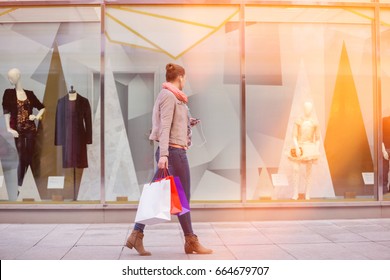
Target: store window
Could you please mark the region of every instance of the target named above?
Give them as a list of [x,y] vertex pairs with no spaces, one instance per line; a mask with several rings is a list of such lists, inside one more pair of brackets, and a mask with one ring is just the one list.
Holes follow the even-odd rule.
[[201,120],[200,124],[193,129],[192,145],[187,154],[190,163],[191,177],[192,201],[240,201],[240,162],[239,123],[240,119],[239,96],[239,53],[238,6],[207,5],[157,6],[152,5],[140,6],[109,6],[106,10],[106,34],[107,38],[105,79],[106,111],[105,133],[106,141],[105,149],[106,167],[106,201],[138,201],[143,185],[151,181],[156,168],[154,155],[157,145],[149,140],[154,101],[165,79],[165,65],[170,62],[182,65],[186,71],[186,83],[184,91],[189,97],[189,109],[192,116]]
[[382,191],[384,201],[385,200],[390,200],[390,183],[389,179],[390,174],[389,165],[390,139],[390,67],[390,53],[389,49],[390,45],[390,30],[389,26],[390,20],[390,10],[382,9],[380,15],[381,19],[380,34],[380,43],[381,51],[380,55],[381,63],[381,81],[382,89],[381,87],[382,103],[382,131],[380,131],[382,147],[379,148],[381,152],[379,158],[383,168],[381,184],[379,191]]
[[334,8],[270,7],[248,6],[245,10],[246,27],[245,32],[246,51],[247,137],[247,200],[325,201],[339,199],[365,200],[374,198],[374,158],[373,49],[372,29],[374,14],[372,9]]
[[[15,202],[70,202],[85,203],[116,202],[137,203],[144,184],[150,182],[156,169],[155,152],[157,145],[149,140],[153,105],[165,79],[165,65],[171,61],[186,68],[187,82],[184,90],[189,97],[189,108],[192,116],[202,120],[193,130],[193,144],[188,153],[191,171],[192,202],[219,202],[374,200],[376,192],[383,192],[385,201],[390,199],[387,184],[388,163],[379,147],[380,163],[376,166],[374,151],[376,113],[380,110],[383,120],[390,115],[387,73],[387,42],[389,10],[381,9],[380,16],[381,108],[374,103],[377,92],[374,83],[376,66],[374,4],[358,8],[359,3],[383,2],[389,1],[352,0],[354,8],[348,6],[349,1],[332,1],[332,7],[299,6],[312,1],[296,1],[297,6],[217,5],[114,5],[112,1],[104,6],[104,45],[102,50],[101,7],[85,2],[86,6],[19,7],[0,7],[0,36],[7,39],[0,47],[0,97],[7,104],[0,114],[0,202]],[[28,120],[29,125],[21,127],[34,131],[28,139],[21,130],[25,145],[21,146],[7,126],[16,131],[19,120]],[[243,112],[246,118],[246,143],[240,143]],[[385,127],[377,135],[387,149]],[[374,184],[376,167],[381,168],[380,182]],[[246,173],[239,173],[243,157],[246,161]],[[34,115],[43,118],[30,121],[30,106]],[[104,136],[104,157],[101,157],[102,137]],[[105,59],[103,73],[100,65],[102,55]],[[241,39],[245,42],[245,50],[240,52]],[[77,109],[73,98],[83,102]],[[242,107],[241,96],[245,93],[246,102]],[[240,153],[244,144],[246,151],[245,158]],[[245,21],[245,30],[240,29],[241,20]],[[239,68],[244,56],[245,69]],[[239,86],[245,81],[245,92]],[[20,95],[15,87],[24,89]],[[104,88],[104,103],[100,98]],[[104,163],[104,183],[101,169]],[[101,132],[102,120],[105,131]]]
[[[69,202],[89,200],[100,200],[100,145],[99,104],[100,88],[94,77],[100,73],[100,7],[5,7],[0,9],[0,37],[2,41],[0,48],[0,83],[3,108],[0,118],[0,197],[1,201],[34,202]],[[84,195],[93,188],[94,196]]]

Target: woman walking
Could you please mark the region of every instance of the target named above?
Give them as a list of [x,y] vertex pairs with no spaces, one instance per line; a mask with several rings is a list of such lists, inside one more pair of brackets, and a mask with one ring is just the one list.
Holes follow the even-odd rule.
[[[156,159],[158,163],[158,169],[168,169],[170,174],[179,177],[189,202],[190,200],[190,170],[186,152],[191,144],[191,126],[195,125],[198,121],[189,117],[189,111],[187,106],[188,98],[182,90],[185,84],[185,72],[184,68],[176,64],[170,63],[166,65],[166,82],[162,84],[162,89],[157,98],[153,109],[152,124],[152,131],[149,139],[159,142],[159,146],[156,151]],[[211,254],[212,250],[206,248],[199,243],[197,236],[193,233],[191,218],[191,212],[178,216],[179,221],[185,237],[185,243],[184,247],[185,253],[190,254],[194,253],[203,254]],[[136,223],[133,230],[125,245],[130,249],[135,248],[138,253],[144,257],[152,254],[145,250],[143,244],[144,230],[145,224]]]

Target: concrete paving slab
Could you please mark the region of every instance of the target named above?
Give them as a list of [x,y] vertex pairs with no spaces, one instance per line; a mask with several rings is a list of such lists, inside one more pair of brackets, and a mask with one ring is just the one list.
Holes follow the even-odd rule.
[[190,260],[233,260],[237,259],[235,257],[229,249],[225,246],[208,246],[208,248],[212,249],[214,253],[210,254],[189,254],[187,255]]
[[314,233],[310,228],[300,225],[294,225],[296,226],[280,227],[282,226],[277,227],[259,228],[259,231],[265,234],[304,234],[304,233],[308,234],[312,234]]
[[144,233],[144,245],[147,246],[180,246],[184,244],[184,243],[181,231],[177,230],[146,230]]
[[105,224],[92,224],[88,225],[88,229],[90,230],[91,229],[100,230],[98,229],[107,230],[105,229],[113,230],[117,230],[115,229],[122,230],[128,230],[130,229],[130,225],[128,224],[120,224],[112,223],[109,223]]
[[0,260],[12,260],[16,259],[19,255],[21,255],[25,252],[31,248],[31,246],[22,246],[11,243],[8,245],[1,245],[0,248]]
[[36,246],[51,247],[61,247],[74,246],[79,240],[87,229],[89,225],[81,224],[77,225],[73,225],[63,224],[64,225],[59,225],[36,244]]
[[62,259],[67,260],[118,260],[120,256],[123,246],[76,246],[71,249]]
[[280,247],[294,257],[299,260],[363,260],[368,258],[358,253],[353,252],[338,244],[332,243],[324,243],[320,244],[279,244]]
[[0,224],[0,231],[4,229],[5,229],[11,225],[9,224]]
[[370,241],[359,234],[353,233],[341,227],[339,227],[335,225],[332,225],[328,226],[310,226],[310,229],[320,235],[333,242],[359,242]]
[[212,223],[212,225],[215,230],[220,229],[253,229],[254,227],[252,223],[248,222],[219,222],[217,223]]
[[[263,221],[257,222],[259,221],[253,222],[251,224],[258,228],[271,228],[278,227],[276,228],[298,227],[303,226],[305,225],[301,223],[304,221],[298,221],[300,220],[295,221]],[[325,221],[308,221],[306,222],[315,223],[325,223]]]
[[361,235],[369,240],[374,241],[390,241],[390,230],[386,230],[388,231],[377,231],[363,232],[359,234]]
[[128,234],[128,229],[120,229],[122,230],[115,229],[114,230],[108,229],[104,230],[98,229],[87,229],[80,238],[77,242],[77,246],[88,245],[92,245],[103,246],[101,245],[111,246],[115,245],[120,246],[124,245]]
[[370,224],[370,220],[368,219],[342,219],[338,220],[329,220],[329,221],[338,226],[364,226]]
[[228,248],[232,252],[236,259],[241,260],[291,260],[295,259],[293,256],[276,245],[229,245]]
[[389,231],[389,229],[381,225],[367,224],[366,225],[362,225],[346,226],[340,227],[351,232],[361,234],[361,233],[372,232],[384,232]]
[[321,243],[329,243],[332,242],[328,239],[318,234],[314,233],[291,233],[293,234],[286,233],[280,234],[282,233],[264,233],[265,236],[270,239],[273,243],[278,244],[294,244]]
[[35,225],[17,224],[13,224],[0,231],[0,246],[5,245],[12,244],[16,244],[22,247],[32,247],[37,243],[51,232],[57,225]]
[[354,243],[350,242],[352,243],[338,243],[342,246],[350,251],[360,254],[370,259],[375,260],[390,260],[390,247],[385,246],[374,242],[362,242]]
[[269,238],[259,231],[255,229],[249,228],[244,230],[240,229],[216,229],[216,232],[222,241],[225,245],[235,245],[254,244],[252,245],[259,244],[272,244],[272,242]]
[[22,254],[17,256],[15,259],[22,260],[59,260],[63,258],[72,248],[72,246],[61,247],[57,246],[56,247],[44,246],[34,246],[26,251]]
[[137,253],[135,249],[131,249],[124,247],[121,253],[120,258],[122,260],[146,260],[144,261],[153,260],[187,260],[189,259],[187,255],[184,251],[184,246],[162,246],[150,247],[152,246],[144,248],[151,252],[153,256],[141,256]]
[[382,245],[383,246],[390,247],[390,241],[381,241],[379,242],[375,242],[378,244]]

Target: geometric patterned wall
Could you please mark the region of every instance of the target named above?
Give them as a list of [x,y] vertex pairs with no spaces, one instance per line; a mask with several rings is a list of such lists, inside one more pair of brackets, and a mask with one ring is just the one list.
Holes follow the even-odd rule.
[[343,44],[338,72],[332,102],[325,141],[325,148],[336,192],[339,195],[344,195],[344,193],[353,191],[358,195],[373,194],[373,188],[370,192],[366,192],[362,175],[363,172],[373,172],[373,162],[365,128],[352,72],[345,43]]

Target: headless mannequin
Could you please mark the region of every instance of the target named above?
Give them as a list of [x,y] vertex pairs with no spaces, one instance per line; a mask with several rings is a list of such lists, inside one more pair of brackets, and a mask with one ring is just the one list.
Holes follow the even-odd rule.
[[[389,156],[388,149],[390,149],[390,147],[387,147],[386,149],[385,143],[382,142],[382,151],[383,157],[385,160],[389,160],[390,158]],[[384,170],[382,171],[387,172],[387,175],[383,174],[383,176],[387,176],[387,182],[386,186],[388,193],[390,190],[390,168],[387,169],[389,170]]]
[[[389,159],[389,153],[388,153],[384,143],[382,141],[382,148],[383,158],[388,161]],[[383,176],[387,176],[388,178],[386,187],[388,192],[389,190],[390,192],[390,169],[387,170],[387,175],[383,174]]]
[[[14,68],[8,71],[8,78],[11,84],[15,86],[17,100],[21,101],[25,101],[27,99],[27,95],[23,89],[20,79],[21,77],[21,73],[19,69]],[[19,132],[10,127],[10,118],[11,118],[10,114],[5,114],[5,120],[6,128],[9,133],[11,133],[14,138],[19,138]],[[37,115],[33,114],[29,115],[29,120],[32,121],[37,120],[41,120],[43,114],[45,110],[44,108],[39,111]],[[18,195],[22,186],[20,185],[19,184],[18,189]]]
[[[300,165],[304,164],[306,168],[305,181],[305,199],[308,200],[310,199],[312,168],[312,163],[318,158],[319,154],[319,134],[318,127],[317,123],[312,117],[313,104],[309,102],[304,102],[304,114],[300,121],[294,124],[293,137],[293,141],[295,148],[296,154],[296,158],[289,158],[293,160],[293,182],[294,192],[292,197],[293,201],[298,199],[300,171]],[[300,148],[304,147],[303,148],[303,155]]]

